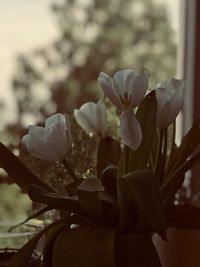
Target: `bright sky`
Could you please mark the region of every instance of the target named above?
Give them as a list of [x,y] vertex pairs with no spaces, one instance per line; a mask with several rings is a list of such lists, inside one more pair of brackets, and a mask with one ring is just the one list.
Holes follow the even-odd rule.
[[33,49],[49,42],[56,37],[56,24],[50,12],[49,7],[52,1],[53,0],[41,0],[43,1],[35,0],[5,0],[7,1],[0,0],[0,34],[1,38],[0,43],[0,98],[8,105],[8,112],[6,112],[6,117],[1,115],[0,118],[5,118],[8,122],[9,118],[14,118],[14,109],[15,111],[10,85],[10,79],[14,70],[15,62],[15,58],[19,53],[31,51]]
[[[51,42],[56,36],[56,23],[50,11],[49,7],[52,2],[58,2],[62,0],[5,0],[0,0],[0,34],[1,38],[0,43],[0,98],[6,103],[7,107],[6,116],[4,114],[0,114],[1,124],[3,119],[7,121],[14,119],[15,108],[10,87],[10,79],[14,70],[15,62],[15,58],[19,53],[31,51],[33,49]],[[174,29],[177,29],[178,23],[178,0],[155,0],[169,5],[169,12]]]

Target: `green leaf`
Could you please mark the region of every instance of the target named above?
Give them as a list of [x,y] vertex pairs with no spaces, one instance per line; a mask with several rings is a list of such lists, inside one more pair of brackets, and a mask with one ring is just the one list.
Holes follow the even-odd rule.
[[112,228],[109,228],[98,225],[82,225],[77,228],[73,229],[66,229],[62,231],[56,240],[54,247],[53,254],[53,263],[52,267],[66,267],[66,265],[72,267],[79,267],[77,266],[86,267],[101,267],[105,266],[114,267],[116,266],[115,261],[115,257],[114,253],[115,247],[114,247],[116,232],[116,230]]
[[43,252],[43,266],[46,267],[52,267],[52,259],[54,244],[59,234],[63,229],[67,228],[67,227],[66,223],[61,223],[53,227],[49,230],[45,236],[45,240]]
[[132,266],[141,267],[161,267],[161,265],[158,254],[154,246],[150,237],[144,235],[138,234],[126,235],[122,235],[118,234],[116,238],[116,242],[115,248],[116,254],[116,266],[119,267],[134,267]]
[[168,207],[166,211],[166,215],[168,224],[168,227],[175,227],[183,229],[200,229],[200,207],[198,207],[187,205],[173,205],[175,206]]
[[179,188],[181,187],[184,181],[185,173],[192,168],[192,166],[200,160],[200,152],[198,152],[180,166],[170,175],[166,181],[162,186],[160,190],[162,199],[165,205],[171,202]]
[[75,197],[65,197],[61,195],[59,195],[55,193],[50,193],[44,189],[38,186],[32,185],[29,186],[29,191],[28,193],[31,200],[38,203],[42,203],[45,204],[50,207],[54,208],[58,208],[65,209],[71,212],[81,212],[83,211],[81,207],[77,198]]
[[121,177],[125,174],[129,172],[129,157],[131,149],[128,146],[124,145],[123,151],[122,151],[118,165],[117,176],[117,177]]
[[111,196],[104,192],[104,188],[102,185],[101,181],[95,177],[89,177],[85,179],[85,181],[81,183],[77,190],[78,200],[79,198],[80,203],[83,208],[90,216],[91,217],[100,223],[109,225],[113,225],[113,219],[115,218],[114,214],[117,208],[116,209],[117,204],[116,200]]
[[49,225],[40,232],[38,233],[26,244],[16,253],[15,254],[9,262],[7,266],[8,267],[26,267],[27,265],[27,263],[32,253],[40,238],[51,228],[61,223],[61,221],[57,221]]
[[121,179],[125,179],[128,184],[128,187],[131,192],[135,202],[149,224],[151,226],[152,230],[159,234],[163,239],[166,239],[166,225],[163,206],[161,200],[157,184],[156,177],[150,169],[145,169],[136,171],[125,175]]
[[77,192],[77,188],[84,180],[84,178],[77,177],[77,179],[68,185],[66,187],[66,192],[67,192],[69,196],[75,196]]
[[150,158],[150,165],[152,170],[155,170],[156,166],[157,156],[159,145],[159,131],[157,128],[154,135],[154,139],[153,141],[151,153]]
[[103,170],[101,178],[102,183],[105,189],[105,193],[106,192],[114,197],[118,198],[117,197],[117,167],[116,167],[112,165],[109,166]]
[[29,184],[34,184],[39,186],[51,192],[56,192],[56,190],[49,185],[47,184],[35,174],[29,170],[29,168],[24,165],[19,158],[9,151],[9,149],[0,142],[0,167],[2,167],[10,176],[14,181],[17,184],[22,188],[23,192],[27,192]]
[[99,192],[104,190],[100,180],[94,177],[89,177],[83,181],[77,189],[77,193],[80,203],[83,208],[91,217],[95,219],[100,220],[102,213],[102,205],[101,201],[99,197]]
[[102,138],[99,143],[97,157],[97,164],[96,162],[97,170],[97,177],[100,178],[104,169],[110,165],[112,165],[117,166],[118,164],[121,152],[121,150],[120,143],[116,140],[110,137],[104,137],[106,138]]
[[172,174],[179,166],[185,162],[188,157],[194,152],[196,148],[200,143],[200,137],[199,139],[200,133],[200,120],[196,121],[188,132],[183,139],[181,144],[178,148],[174,154],[174,155],[171,160],[170,165],[169,174]]
[[137,111],[136,116],[140,124],[142,132],[142,141],[140,147],[135,151],[134,151],[130,149],[129,162],[129,166],[128,170],[129,172],[140,169],[146,168],[150,159],[150,156],[156,128],[156,123],[157,103],[154,90],[152,92],[147,95],[143,100],[140,105]]
[[132,193],[125,179],[119,177],[117,183],[118,181],[118,189],[117,187],[118,193],[118,203],[120,212],[119,213],[119,228],[120,232],[125,233],[131,233],[135,231],[135,229],[138,219],[138,211],[133,200]]

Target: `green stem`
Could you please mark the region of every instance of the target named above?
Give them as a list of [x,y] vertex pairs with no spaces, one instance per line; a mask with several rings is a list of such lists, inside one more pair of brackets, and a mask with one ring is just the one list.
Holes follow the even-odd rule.
[[175,144],[176,128],[176,120],[174,120],[173,125],[172,141],[170,150],[170,154],[168,162],[167,171],[167,173],[169,173],[173,165],[173,161],[174,149]]
[[161,130],[158,132],[160,133],[159,138],[158,148],[156,157],[155,172],[155,173],[159,179],[158,175],[159,177],[160,164],[162,153],[162,146],[163,142],[164,132],[165,131]]
[[161,156],[160,169],[159,175],[160,183],[161,184],[163,183],[165,170],[167,151],[168,137],[168,135],[167,128],[164,132],[164,137],[163,152]]
[[62,162],[68,172],[73,180],[76,181],[77,179],[77,178],[72,169],[66,160],[64,159]]

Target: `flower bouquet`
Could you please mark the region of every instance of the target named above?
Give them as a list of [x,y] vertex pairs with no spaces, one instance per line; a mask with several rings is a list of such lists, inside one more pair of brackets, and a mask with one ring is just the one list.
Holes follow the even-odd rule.
[[97,135],[99,139],[97,153],[93,150],[89,153],[96,153],[96,174],[86,177],[78,176],[67,161],[74,146],[71,132],[69,116],[57,113],[51,116],[45,121],[45,127],[30,126],[28,134],[22,138],[22,142],[33,156],[49,161],[61,161],[73,180],[71,184],[74,188],[74,194],[62,195],[32,172],[1,143],[0,148],[0,165],[23,189],[27,189],[30,199],[34,202],[44,204],[44,207],[32,214],[30,218],[36,217],[52,209],[60,210],[60,217],[47,226],[30,240],[11,260],[7,267],[25,267],[30,256],[40,238],[44,235],[43,262],[43,267],[92,267],[96,266],[125,267],[134,266],[147,267],[157,267],[161,266],[158,254],[152,242],[152,234],[157,233],[162,239],[167,240],[166,230],[172,226],[184,229],[191,228],[200,229],[200,208],[177,203],[175,196],[183,183],[185,174],[200,157],[200,153],[196,149],[200,142],[200,123],[195,122],[178,147],[175,142],[175,120],[182,106],[184,86],[183,81],[173,78],[160,83],[152,90],[148,90],[149,74],[147,69],[140,73],[128,69],[116,72],[112,78],[104,73],[100,73],[98,81],[106,97],[117,107],[120,118],[119,137],[106,136],[106,109],[102,99],[97,103],[88,102],[79,109],[74,111],[74,116],[78,124],[90,135]]

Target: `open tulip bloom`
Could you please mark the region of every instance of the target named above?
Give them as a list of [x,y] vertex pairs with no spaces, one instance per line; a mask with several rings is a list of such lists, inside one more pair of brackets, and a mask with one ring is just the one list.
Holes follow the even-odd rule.
[[45,127],[35,126],[29,126],[28,134],[23,137],[22,141],[26,146],[29,152],[34,156],[41,159],[49,161],[58,161],[62,160],[66,157],[69,152],[71,148],[71,130],[69,120],[70,119],[62,114],[58,113],[51,116],[47,119],[45,123]]
[[84,129],[87,134],[91,135],[96,134],[96,135],[103,136],[106,129],[106,109],[104,104],[101,100],[97,103],[89,102],[81,106],[80,109],[75,109],[74,114],[74,116],[78,124]]
[[103,90],[105,95],[109,98],[114,105],[121,111],[120,134],[122,139],[125,144],[135,150],[138,148],[141,143],[142,138],[142,134],[140,125],[136,117],[133,112],[133,109],[139,105],[144,97],[146,90],[148,86],[149,76],[146,70],[143,73],[139,74],[132,70],[129,69],[125,70],[120,70],[114,74],[113,78],[102,72],[100,74],[98,79],[99,83]]
[[[100,266],[125,266],[157,267],[161,266],[158,256],[151,240],[152,235],[156,233],[167,240],[166,230],[171,226],[183,228],[200,228],[200,208],[187,205],[175,204],[176,195],[183,183],[185,174],[200,158],[200,154],[196,149],[200,142],[200,124],[198,120],[183,138],[179,147],[175,143],[175,120],[181,108],[183,99],[183,81],[172,78],[160,83],[155,89],[147,92],[149,75],[146,70],[139,74],[131,70],[121,70],[114,74],[113,78],[104,73],[100,73],[98,80],[105,94],[120,111],[120,141],[106,134],[106,119],[105,107],[101,103],[87,103],[74,113],[77,123],[88,133],[98,134],[99,138],[98,149],[96,157],[96,175],[87,178],[81,177],[71,183],[76,186],[76,191],[73,196],[67,193],[63,196],[52,187],[34,174],[2,144],[0,144],[0,164],[20,186],[29,187],[28,194],[32,201],[45,204],[45,207],[31,216],[33,218],[51,209],[57,209],[61,211],[60,219],[47,226],[23,247],[11,260],[8,267],[25,267],[28,260],[36,244],[43,234],[47,233],[44,249],[43,262],[43,267]],[[46,121],[45,128],[31,127],[27,136],[22,139],[30,153],[43,159],[52,160],[61,160],[68,155],[69,148],[71,144],[71,136],[69,122],[60,114],[55,114]],[[120,255],[126,255],[126,266]],[[119,241],[125,238],[127,242]],[[71,228],[75,224],[76,228]]]

